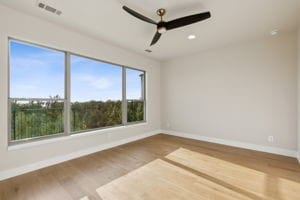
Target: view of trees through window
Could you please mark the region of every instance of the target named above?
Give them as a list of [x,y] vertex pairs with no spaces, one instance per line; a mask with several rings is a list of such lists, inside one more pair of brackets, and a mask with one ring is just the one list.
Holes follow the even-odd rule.
[[[145,86],[145,72],[111,64],[79,56],[68,54],[64,52],[25,43],[14,40],[10,40],[10,84],[9,105],[11,110],[10,115],[10,141],[15,141],[46,136],[54,135],[75,133],[88,130],[119,125],[145,120],[145,94],[144,90]],[[70,61],[70,70],[66,70],[66,55]],[[121,115],[127,109],[127,115]],[[69,87],[70,91],[66,92]]]
[[45,101],[41,100],[31,100],[21,101],[13,100],[11,103],[11,140],[19,140],[29,138],[39,137],[41,136],[59,134],[64,132],[64,102],[56,100],[52,100]]

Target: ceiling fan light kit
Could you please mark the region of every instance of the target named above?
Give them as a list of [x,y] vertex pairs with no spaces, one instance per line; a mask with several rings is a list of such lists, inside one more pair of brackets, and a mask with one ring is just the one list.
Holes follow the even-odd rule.
[[155,13],[160,17],[160,21],[159,22],[155,22],[155,21],[123,5],[123,9],[130,14],[139,19],[157,26],[157,29],[155,34],[151,42],[150,46],[156,44],[159,39],[160,39],[161,35],[169,30],[182,27],[188,25],[202,21],[207,19],[211,17],[211,16],[210,12],[206,12],[192,15],[172,20],[167,22],[163,20],[163,17],[166,13],[166,9],[162,8],[158,9]]

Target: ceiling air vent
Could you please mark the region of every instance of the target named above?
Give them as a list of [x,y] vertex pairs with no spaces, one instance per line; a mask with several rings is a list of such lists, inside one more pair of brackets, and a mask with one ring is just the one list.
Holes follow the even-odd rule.
[[62,13],[63,12],[53,7],[41,2],[37,2],[39,3],[37,4],[39,8],[43,9],[47,11],[57,15],[61,15]]
[[55,13],[56,11],[56,9],[50,6],[46,6],[45,9],[46,10],[50,12]]
[[38,3],[38,5],[40,8],[44,8],[45,6],[46,5],[42,3]]

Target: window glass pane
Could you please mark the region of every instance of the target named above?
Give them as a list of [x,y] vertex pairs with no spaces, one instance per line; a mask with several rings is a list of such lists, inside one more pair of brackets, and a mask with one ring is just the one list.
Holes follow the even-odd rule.
[[144,101],[140,100],[127,100],[127,122],[134,122],[143,121],[144,119]]
[[64,109],[64,102],[59,100],[39,101],[31,100],[21,101],[15,100],[11,102],[11,111],[12,109],[11,118],[11,139],[12,141],[38,137],[56,134],[64,132],[64,118],[63,113]]
[[61,52],[32,45],[10,40],[10,98],[45,98],[57,96],[64,99],[64,81],[65,59],[65,54]]
[[10,99],[11,114],[10,112],[11,141],[19,140],[38,137],[56,134],[64,132],[63,119],[64,102],[60,99],[64,99],[64,82],[65,60],[65,54],[62,52],[16,41],[10,39],[9,43],[10,51],[9,57],[10,71]]
[[144,78],[144,72],[142,71],[126,68],[126,93],[127,99],[141,99],[143,98],[142,93],[143,92],[142,89]]
[[145,73],[142,71],[127,68],[126,71],[126,89],[127,109],[127,122],[132,122],[143,121],[144,119],[144,95]]
[[90,59],[72,55],[71,58],[71,127],[72,132],[111,126],[122,124],[122,114],[121,110],[122,98],[122,68],[118,66]]

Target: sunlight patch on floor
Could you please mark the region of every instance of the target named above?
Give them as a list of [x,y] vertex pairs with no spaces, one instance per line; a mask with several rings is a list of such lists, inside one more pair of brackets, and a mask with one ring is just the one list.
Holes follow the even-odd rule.
[[97,189],[97,193],[105,200],[120,200],[145,199],[154,200],[169,199],[180,200],[184,199],[195,200],[217,199],[224,200],[230,199],[239,200],[250,200],[250,198],[233,191],[196,175],[162,160],[158,159],[146,165]]
[[202,176],[207,176],[207,179],[212,180],[221,184],[226,185],[230,185],[237,190],[241,189],[249,194],[253,194],[258,197],[265,198],[271,198],[283,200],[287,200],[300,199],[300,183],[295,182],[287,179],[270,175],[263,172],[259,171],[239,165],[220,159],[204,154],[181,148],[166,156],[166,158],[178,164],[196,171],[202,174]]
[[89,200],[89,199],[86,195],[85,197],[83,197],[79,200]]
[[300,200],[300,184],[296,182],[278,177],[271,176],[263,172],[242,166],[220,159],[183,148],[179,148],[162,159],[157,159],[117,179],[97,189],[97,192],[103,200],[132,200],[137,199],[158,200],[165,199],[180,200],[184,199],[193,200],[248,200],[252,199],[257,200],[269,200],[273,199],[284,200]]

